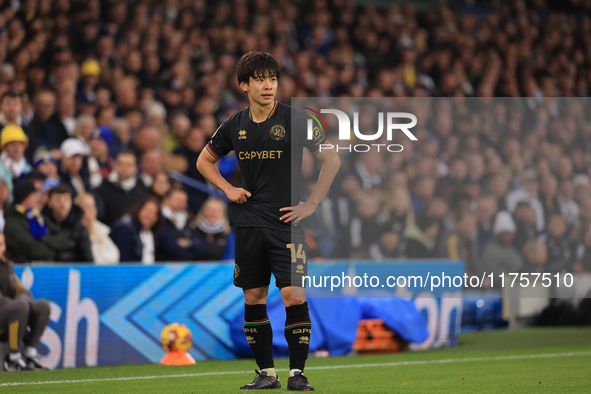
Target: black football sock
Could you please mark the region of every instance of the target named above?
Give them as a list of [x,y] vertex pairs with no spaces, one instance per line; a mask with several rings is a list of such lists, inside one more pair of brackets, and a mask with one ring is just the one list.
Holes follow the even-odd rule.
[[260,369],[274,368],[274,364],[272,352],[272,347],[273,335],[271,325],[267,315],[266,304],[251,305],[245,304],[245,318],[244,331],[256,362]]
[[309,344],[311,332],[311,323],[309,315],[308,303],[304,302],[303,304],[286,307],[285,337],[288,343],[290,358],[290,370],[298,369],[303,371],[309,350]]

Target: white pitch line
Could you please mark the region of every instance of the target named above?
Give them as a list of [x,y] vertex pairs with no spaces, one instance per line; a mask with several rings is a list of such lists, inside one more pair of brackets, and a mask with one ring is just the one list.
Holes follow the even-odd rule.
[[[582,356],[591,356],[591,351],[573,352],[523,355],[517,355],[490,357],[483,357],[452,359],[429,360],[415,361],[405,361],[385,363],[375,363],[325,366],[307,367],[306,370],[319,370],[340,369],[355,368],[388,367],[413,365],[436,364],[463,362],[496,361],[520,359],[531,359]],[[13,382],[1,383],[0,387],[34,385],[59,384],[116,381],[142,380],[172,378],[193,377],[227,375],[246,374],[254,372],[253,371],[240,371],[210,372],[187,374],[163,375],[157,375],[130,377],[91,379],[48,381],[26,382]],[[288,371],[288,369],[277,369],[278,373]]]

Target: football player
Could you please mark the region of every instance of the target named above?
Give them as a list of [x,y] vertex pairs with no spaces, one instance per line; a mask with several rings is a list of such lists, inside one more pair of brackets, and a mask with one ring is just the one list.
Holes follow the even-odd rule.
[[[282,387],[275,371],[272,353],[272,329],[267,315],[266,302],[272,272],[286,308],[285,335],[290,353],[290,371],[287,389],[301,391],[313,390],[303,372],[309,349],[311,326],[309,311],[301,281],[308,271],[304,248],[304,233],[297,223],[313,214],[316,207],[327,193],[340,166],[340,159],[334,149],[321,149],[330,145],[321,130],[314,130],[311,139],[306,136],[307,115],[275,99],[281,70],[279,64],[271,54],[260,52],[249,52],[242,56],[237,65],[237,76],[240,86],[248,97],[250,105],[234,114],[220,126],[199,156],[197,167],[207,180],[223,191],[231,202],[230,224],[236,228],[234,285],[243,289],[245,301],[245,333],[260,371],[252,383],[244,385],[241,389],[261,389]],[[317,182],[307,202],[299,202],[300,176],[304,146],[322,162],[322,168]],[[233,150],[236,155],[242,175],[242,188],[235,188],[223,178],[215,165],[216,161]]]

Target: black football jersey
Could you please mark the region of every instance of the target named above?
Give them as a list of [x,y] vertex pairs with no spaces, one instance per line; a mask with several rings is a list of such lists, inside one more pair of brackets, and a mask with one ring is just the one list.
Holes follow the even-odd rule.
[[311,139],[307,139],[307,121],[309,117],[304,113],[282,103],[276,103],[275,108],[265,122],[255,123],[250,117],[250,107],[240,110],[221,125],[206,146],[209,153],[218,159],[234,150],[242,173],[242,187],[252,194],[245,204],[230,203],[230,222],[231,226],[246,227],[255,226],[279,228],[289,228],[290,224],[278,219],[289,211],[279,212],[280,208],[298,205],[299,197],[303,147],[315,155],[320,151],[320,147],[329,142],[324,134],[315,129]]

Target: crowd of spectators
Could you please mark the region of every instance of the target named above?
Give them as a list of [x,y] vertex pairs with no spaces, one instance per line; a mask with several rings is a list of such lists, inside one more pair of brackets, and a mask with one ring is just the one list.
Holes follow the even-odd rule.
[[[527,99],[447,98],[409,98],[397,108],[417,114],[418,124],[412,131],[419,141],[411,141],[402,132],[389,142],[383,137],[374,144],[402,146],[402,152],[392,153],[383,148],[357,151],[341,144],[342,167],[328,198],[319,205],[314,218],[305,220],[303,225],[309,239],[315,241],[308,257],[369,259],[378,260],[414,258],[464,260],[468,274],[539,273],[591,272],[591,194],[590,190],[591,162],[586,146],[591,135],[588,108],[590,103],[583,98],[552,98],[530,108]],[[304,195],[312,190],[317,174],[309,170]],[[327,115],[328,129],[338,129]],[[361,109],[361,116],[368,116],[361,105],[349,104]],[[452,133],[452,124],[459,132]]]
[[[591,84],[591,21],[587,1],[546,2],[539,0],[498,3],[498,8],[453,10],[446,7],[417,14],[411,3],[398,7],[358,6],[351,0],[274,1],[137,0],[15,0],[0,5],[0,197],[0,229],[6,232],[9,256],[18,261],[91,261],[101,263],[220,259],[231,256],[232,239],[224,201],[210,198],[206,192],[186,189],[168,176],[171,170],[203,183],[194,162],[220,123],[248,103],[235,78],[234,67],[240,55],[251,50],[272,52],[283,68],[277,99],[287,103],[294,97],[514,97],[522,106],[490,105],[489,115],[461,113],[454,104],[433,106],[430,121],[422,125],[417,143],[403,142],[404,152],[349,156],[330,194],[306,227],[310,257],[401,258],[463,258],[472,273],[486,269],[591,270],[590,127],[586,100],[570,106],[554,102],[550,97],[588,97]],[[230,155],[219,161],[221,173],[237,186],[241,183],[236,159]],[[306,180],[318,175],[318,164],[306,157]]]

